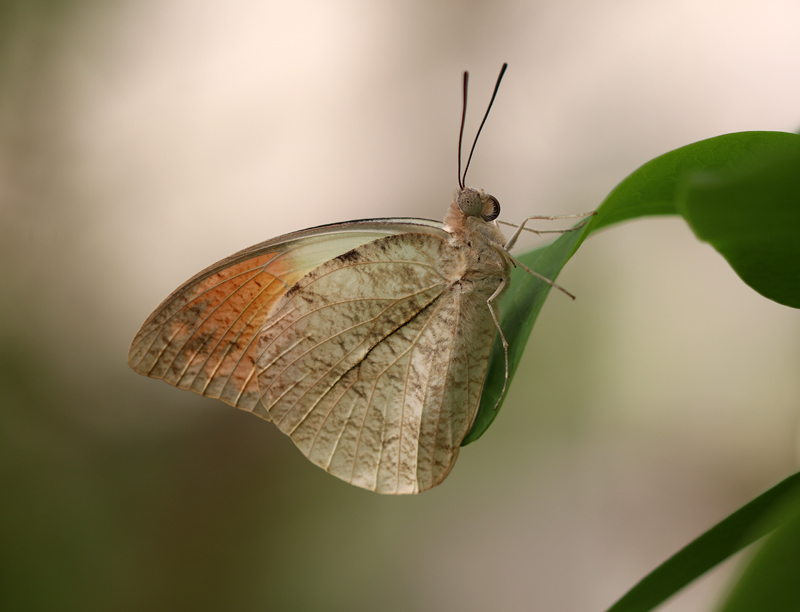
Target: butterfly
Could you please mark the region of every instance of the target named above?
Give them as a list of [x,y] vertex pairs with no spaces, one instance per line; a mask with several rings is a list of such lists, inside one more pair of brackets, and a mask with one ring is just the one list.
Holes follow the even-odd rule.
[[[451,471],[477,413],[494,337],[499,334],[506,349],[507,345],[498,320],[497,301],[509,285],[511,267],[521,265],[508,253],[524,226],[524,221],[508,242],[494,221],[501,211],[497,198],[464,184],[474,145],[462,176],[461,148],[466,110],[468,74],[464,72],[464,98],[459,145],[459,186],[442,222],[412,218],[362,220],[315,227],[274,238],[241,251],[205,269],[178,288],[146,320],[132,342],[127,361],[135,371],[250,412],[276,424],[312,462],[351,484],[381,493],[406,494],[427,490],[441,483]],[[485,122],[506,68],[504,64],[475,142]]]

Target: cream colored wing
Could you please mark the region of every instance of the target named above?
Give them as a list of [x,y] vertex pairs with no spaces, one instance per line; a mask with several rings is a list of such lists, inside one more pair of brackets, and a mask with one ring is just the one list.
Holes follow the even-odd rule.
[[128,362],[137,372],[230,404],[269,419],[269,415],[260,404],[255,373],[255,341],[259,331],[275,305],[297,281],[319,265],[359,246],[385,236],[412,231],[447,237],[439,222],[416,219],[382,219],[361,221],[324,226],[290,234],[251,247],[213,265],[183,284],[152,313],[135,337],[129,351]]
[[383,493],[416,493],[439,484],[453,467],[462,440],[472,424],[478,406],[495,329],[483,295],[461,281],[466,266],[461,254],[441,237],[419,233],[390,236],[371,242],[321,265],[298,282],[278,304],[259,335],[257,354],[260,397],[277,426],[294,440],[303,453],[316,464],[352,484]]

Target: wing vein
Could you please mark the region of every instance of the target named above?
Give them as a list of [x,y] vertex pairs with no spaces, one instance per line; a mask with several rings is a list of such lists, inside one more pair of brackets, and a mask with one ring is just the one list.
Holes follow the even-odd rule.
[[[317,313],[329,307],[345,304],[352,304],[360,302],[393,301],[373,317],[352,325],[332,335],[321,342],[312,346],[287,364],[272,380],[276,381],[292,366],[323,344],[331,341],[357,328],[371,323],[372,327],[367,332],[364,340],[358,344],[345,354],[343,358],[351,354],[357,347],[362,345],[374,330],[377,322],[384,313],[401,301],[415,297],[435,287],[435,284],[423,288],[418,291],[396,298],[368,298],[349,300],[326,304],[302,315],[295,321],[277,334],[273,342],[286,333],[290,333],[293,326],[307,317]],[[320,379],[331,372],[332,367],[323,373]],[[264,372],[270,365],[260,369],[260,373]],[[265,353],[266,349],[259,355],[259,359]],[[338,360],[334,366],[342,361]]]
[[[337,450],[345,430],[347,426],[343,426],[340,431],[335,444],[331,452],[326,465],[326,470],[329,469],[332,460]],[[350,411],[347,418],[344,420],[345,424],[349,421],[355,408],[357,401],[358,400],[354,399],[351,405]],[[345,394],[357,382],[356,378],[348,387],[345,391]],[[341,396],[344,397],[344,394]]]
[[[194,378],[195,380],[204,367],[209,361],[216,350],[237,322],[241,320],[243,316],[250,308],[272,285],[276,277],[273,277],[250,301],[236,316],[220,336],[212,350],[208,354],[206,358],[200,366],[198,372]],[[249,319],[244,326],[231,340],[228,344],[223,355],[218,358],[217,363],[207,380],[203,388],[203,396],[213,380],[224,360],[231,352],[234,346],[252,323],[263,310],[265,305],[262,305],[252,313]],[[226,381],[222,388],[224,390],[241,361],[243,356],[251,345],[256,335],[255,332],[240,353],[226,378]]]
[[[264,268],[288,253],[288,250],[277,254],[268,261],[260,265],[240,271],[233,275],[224,279],[212,286],[207,288],[179,308],[162,322],[155,330],[163,329],[169,324],[183,311],[191,304],[202,298],[206,294],[218,288],[226,283],[259,269],[263,272],[278,279],[278,276],[269,273]],[[173,334],[167,343],[162,347],[154,361],[153,365],[148,373],[158,364],[165,351],[170,347],[176,334]],[[168,302],[164,306],[159,308],[156,312],[164,312],[178,300],[183,295],[184,291],[178,290],[172,300],[168,298]],[[158,339],[160,333],[155,333],[149,346],[142,354],[139,363],[149,354],[153,346]],[[237,291],[258,274],[252,277],[240,285],[228,297]],[[192,337],[199,327],[198,325],[191,329],[190,338]],[[174,358],[167,369],[169,369],[174,361]],[[197,280],[198,283],[208,277]],[[187,326],[183,325],[177,329],[185,328]],[[141,346],[141,341],[137,346]],[[147,326],[146,322],[143,327]],[[185,346],[185,342],[181,347]]]
[[[408,392],[409,377],[408,372],[411,368],[412,360],[413,359],[409,358],[403,391],[403,399],[401,407],[400,424],[398,447],[397,472],[397,476],[395,494],[399,490],[400,470],[400,463],[403,455],[402,450],[402,441],[404,428],[403,424],[405,415],[406,399]],[[424,324],[418,335],[410,344],[410,349],[415,348],[428,325],[433,321],[436,315],[441,308],[443,303],[442,299],[437,299],[438,303],[435,310]],[[423,395],[423,408],[424,406],[424,399],[427,395],[430,384],[430,376],[427,377],[425,391]]]
[[[448,384],[453,366],[453,362],[452,358],[455,342],[456,334],[453,334],[447,359],[448,367],[438,413],[436,421],[436,431],[434,439],[434,443],[431,450],[431,465],[435,465],[436,450],[440,434],[440,428],[442,413],[442,408],[445,402]],[[456,300],[458,308],[456,323],[453,329],[457,331],[461,316],[461,300]],[[450,438],[450,442],[452,447],[452,429],[451,427]],[[467,378],[469,381],[469,372],[467,372]]]
[[[258,276],[262,272],[258,272],[246,280],[233,291],[229,293],[201,320],[194,327],[191,334],[185,338],[183,342],[178,348],[168,366],[166,370],[170,370],[178,357],[191,339],[200,328],[225,304],[240,290],[251,281]],[[186,373],[199,352],[199,350],[194,353],[191,359],[189,359],[184,367],[178,380],[180,381]],[[221,327],[215,327],[212,331],[212,335],[204,342],[201,348],[202,349],[213,336]],[[229,325],[222,335],[223,338],[231,328]],[[192,382],[196,379],[196,374]],[[241,313],[236,318],[237,320]]]

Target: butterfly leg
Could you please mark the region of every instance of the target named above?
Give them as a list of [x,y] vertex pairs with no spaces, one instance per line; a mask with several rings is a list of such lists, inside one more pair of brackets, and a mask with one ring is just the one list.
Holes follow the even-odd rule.
[[533,216],[527,217],[518,225],[504,221],[497,222],[517,228],[505,246],[506,250],[510,250],[514,245],[523,230],[529,231],[539,235],[547,233],[558,233],[560,234],[574,231],[583,227],[589,221],[587,219],[571,228],[561,229],[549,229],[545,230],[525,227],[526,223],[531,220],[556,220],[589,217],[595,215],[596,211],[578,214],[555,216]]
[[546,277],[534,271],[523,264],[515,258],[509,254],[507,254],[510,258],[514,265],[521,268],[530,274],[549,284],[554,288],[560,290],[572,299],[575,300],[575,296],[565,289],[553,281]]
[[509,376],[509,368],[508,343],[504,335],[493,306],[493,302],[502,292],[506,285],[506,280],[503,279],[493,294],[487,300],[487,305],[501,340],[504,352],[505,368],[504,381],[501,393],[494,407],[495,412],[497,410],[505,394],[507,388]]

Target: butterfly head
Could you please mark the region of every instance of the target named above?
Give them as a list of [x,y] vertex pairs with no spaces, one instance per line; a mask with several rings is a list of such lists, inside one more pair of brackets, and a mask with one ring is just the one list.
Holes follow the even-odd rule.
[[468,73],[464,71],[463,88],[463,101],[462,114],[458,145],[458,182],[459,188],[456,193],[454,202],[445,218],[445,224],[451,227],[455,225],[464,226],[472,226],[473,230],[477,228],[475,221],[479,219],[487,223],[494,221],[500,214],[500,206],[497,199],[481,190],[466,186],[466,178],[473,152],[479,136],[496,96],[501,81],[507,67],[504,62],[499,75],[492,96],[483,119],[477,132],[463,172],[461,171],[462,147],[467,104],[468,80]]
[[488,223],[494,220],[499,216],[500,210],[500,206],[498,201],[494,196],[487,194],[482,190],[469,187],[465,187],[458,190],[456,194],[456,202],[459,209],[465,216],[479,217]]

